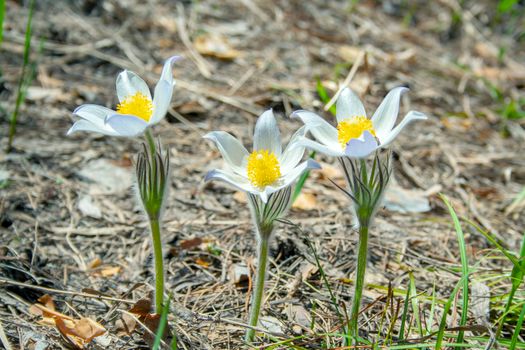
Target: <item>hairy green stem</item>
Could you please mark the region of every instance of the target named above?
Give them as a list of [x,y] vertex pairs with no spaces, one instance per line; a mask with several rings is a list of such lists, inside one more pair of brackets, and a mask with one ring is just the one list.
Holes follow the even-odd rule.
[[[253,291],[252,301],[250,311],[249,325],[253,327],[257,327],[262,302],[264,291],[264,287],[268,262],[268,257],[270,236],[272,230],[269,229],[259,233],[258,256],[258,263],[255,281],[255,285]],[[246,333],[245,340],[248,343],[252,343],[255,335],[255,329],[249,328]]]
[[146,129],[146,132],[143,134],[146,135],[146,141],[148,141],[149,149],[152,155],[154,155],[157,148],[155,146],[155,140],[149,129]]
[[362,294],[364,285],[366,266],[367,262],[368,238],[368,225],[362,225],[359,229],[359,236],[357,260],[357,268],[355,282],[355,288],[348,328],[348,335],[354,339],[354,342],[358,337],[358,315],[361,303]]
[[154,253],[155,275],[155,299],[156,313],[160,313],[162,312],[164,297],[164,280],[163,259],[162,246],[160,228],[160,223],[158,218],[150,218],[150,224],[152,236]]

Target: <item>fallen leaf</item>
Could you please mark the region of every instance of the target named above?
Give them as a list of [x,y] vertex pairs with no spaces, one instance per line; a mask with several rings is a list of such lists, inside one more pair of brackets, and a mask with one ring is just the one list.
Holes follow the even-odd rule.
[[94,259],[88,264],[88,268],[90,269],[94,269],[102,265],[102,260],[98,257]]
[[200,267],[208,268],[210,266],[210,262],[200,257],[199,256],[196,260],[197,265],[202,266]]
[[136,319],[133,317],[125,313],[122,313],[121,318],[117,320],[115,324],[116,326],[117,334],[118,336],[129,335],[133,333],[136,328],[137,324]]
[[291,207],[295,209],[306,210],[312,210],[316,208],[317,206],[317,202],[316,197],[314,194],[301,192]]
[[121,267],[119,266],[110,266],[103,268],[99,271],[97,272],[103,277],[110,277],[119,274],[121,270]]
[[79,349],[83,349],[85,345],[89,343],[95,338],[105,333],[106,329],[100,324],[95,321],[88,318],[82,317],[79,319],[75,319],[69,316],[63,314],[55,310],[55,305],[51,296],[45,295],[38,299],[39,303],[36,303],[30,306],[29,312],[43,318],[37,323],[41,324],[56,327],[59,332],[69,341],[72,346]]
[[340,58],[348,62],[355,62],[360,55],[363,50],[362,48],[355,46],[343,45],[338,48],[337,52]]
[[309,312],[301,305],[294,305],[290,304],[287,308],[286,310],[287,314],[289,320],[298,324],[303,327],[308,328],[310,327],[311,323],[311,316]]
[[241,283],[247,282],[249,280],[248,275],[249,277],[249,271],[246,265],[244,264],[234,264],[231,268],[231,273],[230,273],[232,281],[237,285]]
[[152,303],[151,299],[147,298],[143,298],[143,299],[138,300],[132,307],[129,311],[131,313],[141,316],[145,316],[150,314],[152,307]]
[[247,203],[247,200],[246,193],[241,191],[238,191],[234,193],[233,197],[238,203],[242,203],[243,204]]
[[227,39],[224,35],[217,34],[213,33],[207,33],[197,37],[194,42],[194,45],[197,51],[202,54],[226,60],[232,60],[238,57],[241,53],[241,52],[232,48]]
[[272,316],[264,316],[260,318],[259,323],[260,327],[265,329],[269,332],[275,334],[283,334],[283,330],[282,323],[276,318]]
[[133,176],[130,168],[126,168],[115,165],[110,160],[104,159],[98,159],[88,162],[77,174],[91,183],[89,192],[92,194],[114,194],[127,191],[132,186],[133,180]]
[[385,200],[384,204],[387,209],[402,213],[418,213],[427,212],[431,210],[430,204],[427,196],[424,191],[418,190],[413,190],[405,189],[393,183],[388,189],[385,196]]
[[97,219],[102,217],[102,212],[99,206],[94,202],[92,197],[89,195],[85,195],[81,196],[78,202],[78,208],[84,216],[87,216],[92,217]]
[[343,178],[343,174],[341,170],[339,168],[332,165],[331,164],[321,163],[321,167],[323,167],[318,171],[315,172],[319,174],[325,179],[331,179],[335,181],[337,179],[341,179]]
[[201,114],[206,113],[207,110],[199,101],[193,100],[182,104],[176,107],[176,109],[179,113],[183,115],[192,114]]
[[79,320],[75,322],[74,327],[69,327],[59,318],[57,318],[57,326],[63,334],[69,335],[80,338],[85,343],[91,342],[94,338],[103,334],[107,331],[105,329],[102,325],[91,319],[83,317]]
[[179,246],[181,247],[179,248],[186,250],[190,250],[196,247],[201,245],[203,243],[203,239],[199,237],[196,237],[194,238],[182,241]]

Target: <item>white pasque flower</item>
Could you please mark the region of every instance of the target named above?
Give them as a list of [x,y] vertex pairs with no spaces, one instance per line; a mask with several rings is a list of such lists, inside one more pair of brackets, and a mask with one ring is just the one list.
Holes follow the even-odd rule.
[[282,150],[280,132],[271,109],[264,112],[258,119],[255,127],[253,141],[253,150],[250,154],[240,142],[228,132],[216,131],[207,134],[203,137],[214,142],[225,160],[225,168],[210,171],[206,177],[206,181],[213,180],[219,180],[225,182],[242,191],[260,196],[261,200],[266,203],[270,195],[290,185],[304,172],[309,169],[320,168],[318,163],[310,159],[299,164],[304,154],[305,147],[295,146],[297,140],[304,137],[307,127],[302,127],[293,135],[284,152]]
[[359,98],[348,88],[343,89],[337,100],[336,111],[337,127],[332,126],[321,117],[314,113],[303,110],[296,111],[292,114],[292,118],[300,118],[306,126],[309,132],[316,138],[318,142],[305,138],[298,141],[298,145],[300,145],[331,156],[357,158],[366,157],[377,149],[386,146],[393,141],[405,126],[412,121],[428,119],[424,114],[416,111],[410,111],[398,125],[394,127],[398,114],[401,95],[409,89],[403,87],[398,87],[391,90],[384,99],[373,115],[371,119],[367,118],[364,107]]
[[124,70],[116,78],[116,91],[120,102],[117,106],[116,111],[99,105],[85,104],[76,108],[73,114],[81,118],[75,122],[66,135],[79,131],[91,131],[113,136],[133,137],[142,134],[148,127],[161,121],[165,116],[170,104],[175,83],[173,78],[172,67],[174,62],[178,60],[181,56],[173,56],[166,60],[159,80],[155,88],[153,100],[148,86],[145,81],[132,71]]

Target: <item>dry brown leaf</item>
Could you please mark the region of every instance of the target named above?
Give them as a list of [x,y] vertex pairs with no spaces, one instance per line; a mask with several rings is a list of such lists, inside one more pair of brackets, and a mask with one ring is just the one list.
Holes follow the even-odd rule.
[[94,269],[102,265],[102,260],[98,257],[94,259],[88,264],[88,269]]
[[38,302],[43,305],[47,308],[52,310],[56,310],[56,309],[52,296],[51,296],[47,294],[44,295],[38,299]]
[[152,307],[152,303],[151,299],[147,298],[143,298],[143,299],[138,300],[129,311],[131,313],[141,316],[145,316],[150,314]]
[[317,206],[317,202],[316,197],[314,194],[301,192],[295,201],[292,206],[292,208],[302,210],[312,210],[316,208]]
[[110,277],[116,275],[121,272],[121,267],[119,266],[109,266],[104,268],[97,272],[103,277]]
[[102,325],[91,319],[82,317],[81,319],[73,321],[75,322],[73,327],[68,326],[61,318],[56,318],[56,323],[57,327],[61,333],[67,336],[72,336],[78,338],[80,338],[83,344],[86,344],[92,341],[94,338],[103,334],[107,331],[105,329]]
[[[143,334],[143,338],[145,342],[149,345],[153,345],[155,335],[157,331],[159,325],[161,314],[150,314],[140,319],[146,326],[150,331],[145,330]],[[165,341],[169,333],[169,323],[164,332],[163,338]]]
[[197,51],[202,54],[226,60],[232,60],[238,57],[241,53],[241,52],[232,48],[228,41],[226,37],[222,35],[216,34],[207,33],[199,36],[195,39],[194,44]]
[[52,297],[48,295],[44,295],[38,299],[39,303],[36,303],[30,306],[29,312],[34,315],[40,316],[43,318],[37,323],[44,325],[56,327],[59,331],[71,344],[73,346],[79,349],[83,349],[85,345],[92,341],[96,337],[101,335],[106,332],[105,328],[100,324],[93,320],[83,317],[79,319],[74,319],[55,310],[55,305]]
[[208,268],[210,266],[210,262],[199,257],[196,259],[196,263],[200,266],[205,267],[203,268]]
[[201,245],[204,242],[202,238],[198,237],[196,237],[194,238],[182,241],[179,245],[181,249],[186,250],[190,250]]
[[366,95],[369,89],[371,84],[371,80],[369,76],[364,74],[361,74],[357,76],[349,83],[349,87],[357,94],[361,96],[362,96]]
[[331,179],[335,181],[337,179],[342,179],[343,175],[342,171],[338,168],[329,164],[323,163],[321,165],[322,168],[319,171],[315,172],[321,174],[322,178],[325,179]]
[[360,53],[364,50],[362,48],[355,46],[343,45],[338,48],[338,54],[342,60],[349,62],[355,62],[357,58],[362,54]]
[[193,100],[184,103],[176,107],[176,109],[179,113],[183,115],[192,114],[202,114],[207,112],[207,110],[199,101]]
[[137,324],[136,319],[128,314],[124,313],[122,313],[121,318],[117,320],[115,324],[116,324],[117,335],[119,336],[128,335],[132,334],[136,328]]
[[238,191],[234,193],[233,197],[238,203],[242,203],[243,204],[247,203],[247,200],[246,193],[241,191]]

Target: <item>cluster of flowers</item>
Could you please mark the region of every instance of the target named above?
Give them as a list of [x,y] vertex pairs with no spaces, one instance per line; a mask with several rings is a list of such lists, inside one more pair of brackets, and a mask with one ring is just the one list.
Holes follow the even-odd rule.
[[[257,120],[253,138],[253,147],[251,153],[232,135],[223,131],[210,132],[203,137],[214,142],[225,161],[225,168],[209,171],[205,180],[219,180],[247,193],[258,241],[258,267],[256,276],[246,342],[253,342],[260,311],[265,282],[270,238],[278,221],[290,207],[294,183],[307,170],[320,168],[319,164],[312,159],[301,162],[307,148],[339,159],[347,180],[348,188],[339,188],[352,199],[352,206],[359,229],[359,237],[354,299],[349,323],[346,327],[348,338],[357,339],[357,319],[364,280],[366,261],[368,230],[371,220],[379,205],[391,174],[390,153],[378,151],[390,144],[410,121],[427,119],[424,114],[412,111],[395,127],[401,95],[409,89],[399,87],[390,91],[370,119],[358,97],[348,88],[342,89],[337,100],[336,109],[337,127],[333,126],[315,113],[303,110],[295,111],[291,117],[299,119],[305,124],[296,131],[283,151],[280,132],[272,110],[265,111]],[[160,79],[155,88],[153,99],[147,85],[137,74],[126,70],[118,75],[116,83],[117,94],[120,102],[115,111],[105,107],[89,104],[78,107],[73,113],[81,118],[75,122],[67,134],[79,131],[91,131],[113,136],[133,137],[146,134],[147,144],[137,158],[136,169],[139,192],[151,226],[155,257],[156,287],[156,305],[158,311],[162,307],[164,292],[160,224],[161,212],[166,196],[169,168],[169,157],[153,139],[149,127],[161,121],[169,108],[174,85],[172,66],[180,57],[174,55],[165,62]],[[308,138],[310,133],[316,140]]]

